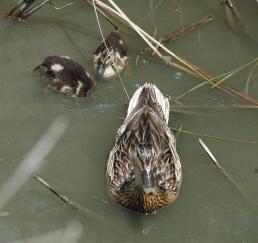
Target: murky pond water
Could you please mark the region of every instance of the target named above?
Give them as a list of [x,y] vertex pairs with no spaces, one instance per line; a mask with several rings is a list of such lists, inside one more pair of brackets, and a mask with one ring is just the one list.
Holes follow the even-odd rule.
[[[43,87],[38,78],[32,71],[47,55],[69,55],[83,65],[92,74],[93,70],[90,60],[92,54],[101,39],[92,7],[83,1],[76,0],[74,5],[58,11],[48,5],[24,22],[15,22],[2,18],[0,24],[0,125],[0,187],[11,177],[26,155],[45,132],[57,116],[63,115],[70,120],[67,130],[36,172],[66,196],[87,208],[92,213],[80,214],[64,205],[31,177],[0,211],[0,242],[11,242],[58,232],[74,221],[80,222],[82,229],[79,242],[246,242],[258,242],[258,209],[256,203],[258,199],[257,187],[258,181],[258,144],[250,144],[203,138],[219,161],[237,182],[248,198],[243,197],[235,187],[216,168],[198,142],[198,136],[181,133],[177,145],[184,172],[182,191],[176,202],[159,211],[156,215],[146,216],[135,214],[121,207],[108,196],[106,188],[105,169],[110,149],[113,147],[115,134],[125,116],[127,100],[120,83],[116,78],[106,81],[99,81],[96,89],[87,101],[78,101],[50,91],[46,97],[41,94]],[[243,1],[235,1],[246,23],[247,29],[246,33],[230,30],[225,21],[220,1],[179,1],[118,1],[119,6],[137,23],[151,35],[158,26],[158,36],[168,33],[190,23],[199,17],[212,14],[216,19],[200,27],[191,33],[168,44],[171,50],[214,75],[218,75],[245,64],[257,57],[258,49],[257,2],[253,0]],[[258,114],[256,109],[246,109],[232,106],[251,104],[240,98],[234,97],[207,85],[179,100],[186,106],[190,106],[187,114],[180,112],[171,112],[169,126],[174,127],[182,123],[183,130],[216,136],[249,140],[258,140]],[[165,94],[176,97],[201,82],[198,78],[166,65],[156,58],[150,59],[145,54],[135,66],[136,56],[146,45],[135,36],[122,35],[128,46],[130,57],[130,65],[122,75],[123,80],[131,96],[138,85],[147,82],[155,83]],[[252,65],[224,82],[244,93],[245,84],[252,67]],[[258,100],[258,86],[257,73],[253,72],[249,95]],[[3,0],[0,5],[1,14],[13,5],[16,1]],[[105,19],[100,18],[104,34],[108,34],[113,28]]]

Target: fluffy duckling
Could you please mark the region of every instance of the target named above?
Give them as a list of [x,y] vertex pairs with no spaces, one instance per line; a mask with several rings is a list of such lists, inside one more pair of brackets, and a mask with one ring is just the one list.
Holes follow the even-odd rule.
[[182,172],[180,160],[176,150],[176,142],[173,134],[168,126],[169,114],[169,102],[155,85],[149,84],[145,84],[144,86],[137,89],[129,104],[126,119],[118,131],[114,148],[111,150],[107,165],[107,181],[108,189],[114,199],[118,201],[123,206],[140,213],[149,214],[160,208],[174,201],[177,197],[180,190],[182,178]]
[[46,76],[48,79],[47,87],[50,87],[59,92],[71,97],[87,97],[91,89],[95,86],[95,82],[90,76],[84,69],[84,68],[73,60],[68,57],[64,56],[47,56],[43,62],[34,69],[34,71],[37,71]]
[[105,40],[105,43],[103,42],[99,45],[93,55],[93,64],[98,76],[105,78],[103,79],[108,79],[116,75],[121,73],[125,68],[127,65],[128,61],[128,57],[126,47],[119,34],[116,29],[109,34]]

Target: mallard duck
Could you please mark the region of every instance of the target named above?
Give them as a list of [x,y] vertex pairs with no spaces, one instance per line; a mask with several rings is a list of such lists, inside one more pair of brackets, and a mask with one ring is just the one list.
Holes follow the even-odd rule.
[[50,87],[68,96],[75,97],[84,97],[88,96],[89,91],[95,86],[95,82],[90,76],[84,69],[83,67],[70,58],[66,56],[48,56],[41,64],[37,66],[34,70],[46,75],[48,80],[47,87]]
[[102,42],[97,48],[93,55],[92,61],[95,69],[99,77],[103,77],[104,79],[108,79],[116,75],[121,73],[125,68],[128,62],[128,58],[127,54],[126,47],[119,34],[116,29],[109,34],[105,40],[105,42]]
[[107,179],[108,189],[112,197],[118,202],[125,207],[140,213],[148,214],[152,213],[173,201],[178,197],[182,179],[182,172],[180,160],[176,150],[176,142],[174,136],[168,126],[169,114],[169,103],[168,99],[164,97],[159,89],[155,85],[147,84],[137,89],[132,98],[129,104],[126,118],[117,133],[115,145],[111,151],[109,157],[107,164]]

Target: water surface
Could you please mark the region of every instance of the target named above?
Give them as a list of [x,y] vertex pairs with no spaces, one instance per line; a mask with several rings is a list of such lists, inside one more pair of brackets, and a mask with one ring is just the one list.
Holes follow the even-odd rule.
[[[145,216],[135,214],[121,207],[110,198],[106,190],[105,170],[107,158],[114,143],[115,134],[126,114],[127,99],[118,80],[99,81],[95,91],[88,100],[83,102],[51,92],[46,96],[41,95],[43,86],[32,70],[48,55],[69,55],[93,73],[93,69],[90,62],[91,55],[101,40],[93,10],[86,2],[77,0],[74,5],[56,12],[51,6],[47,6],[24,22],[15,22],[2,18],[0,24],[0,100],[0,122],[1,126],[0,147],[0,186],[12,175],[25,156],[44,133],[56,116],[63,115],[70,119],[69,127],[48,156],[37,173],[68,197],[79,203],[98,216],[82,215],[65,206],[32,178],[27,182],[2,210],[0,220],[0,242],[9,242],[30,238],[65,228],[68,223],[75,220],[82,224],[83,231],[79,242],[217,242],[258,242],[258,223],[257,206],[250,204],[214,166],[198,143],[198,136],[181,133],[178,142],[178,152],[181,158],[184,173],[182,190],[177,202],[159,211],[157,215]],[[257,11],[257,4],[255,0],[235,1],[246,23],[247,29],[246,33],[230,30],[225,21],[220,1],[161,1],[158,8],[152,9],[159,1],[149,1],[121,1],[117,2],[134,21],[151,34],[157,25],[159,36],[178,29],[199,17],[211,14],[215,17],[214,21],[202,26],[185,37],[169,43],[168,47],[176,53],[214,75],[218,75],[244,64],[257,57],[258,50]],[[232,97],[217,89],[212,89],[207,85],[180,100],[185,105],[208,106],[220,106],[220,108],[190,108],[191,112],[197,114],[171,113],[169,125],[174,127],[181,123],[184,130],[217,136],[254,140],[258,140],[257,127],[258,114],[255,109],[228,108],[235,104],[250,104],[239,98]],[[156,58],[150,59],[145,54],[135,66],[135,61],[138,54],[146,45],[134,35],[123,35],[130,53],[130,65],[122,76],[130,96],[138,86],[147,82],[155,83],[165,94],[175,97],[201,82],[199,79],[174,68],[167,66]],[[244,144],[203,138],[220,162],[237,182],[252,201],[257,203],[258,163],[258,144]],[[243,93],[248,75],[252,66],[225,82]],[[257,71],[256,77],[251,80],[250,95],[258,100]],[[112,30],[112,26],[101,17],[102,26],[105,36]],[[0,9],[2,13],[17,1],[3,0]]]

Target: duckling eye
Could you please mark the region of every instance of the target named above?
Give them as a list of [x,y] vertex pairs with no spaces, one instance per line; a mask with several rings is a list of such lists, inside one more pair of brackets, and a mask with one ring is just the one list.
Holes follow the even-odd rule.
[[47,73],[47,75],[53,78],[55,77],[55,72],[52,70],[48,70]]

